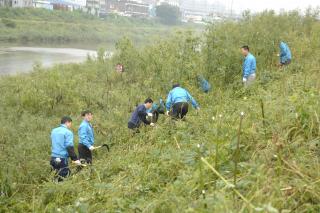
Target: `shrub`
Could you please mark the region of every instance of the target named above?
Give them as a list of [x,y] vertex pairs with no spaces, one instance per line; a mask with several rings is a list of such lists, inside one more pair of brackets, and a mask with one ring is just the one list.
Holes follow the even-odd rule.
[[13,21],[8,19],[2,18],[2,20],[1,18],[2,22],[6,27],[11,28],[15,28],[16,27],[16,23]]

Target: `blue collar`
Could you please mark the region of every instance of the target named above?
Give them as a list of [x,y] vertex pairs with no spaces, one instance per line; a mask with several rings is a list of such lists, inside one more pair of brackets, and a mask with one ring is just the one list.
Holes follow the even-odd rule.
[[83,118],[83,122],[84,122],[90,126],[91,128],[92,126],[92,124],[88,121],[84,119]]
[[248,55],[244,58],[248,58],[251,54],[252,53],[248,53]]

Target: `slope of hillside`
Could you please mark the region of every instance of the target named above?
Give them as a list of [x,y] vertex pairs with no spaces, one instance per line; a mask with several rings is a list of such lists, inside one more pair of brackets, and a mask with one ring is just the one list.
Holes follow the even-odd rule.
[[113,43],[125,35],[137,43],[142,45],[150,42],[154,39],[159,37],[163,38],[178,30],[198,29],[199,32],[203,30],[203,26],[199,25],[184,24],[173,26],[169,26],[161,24],[155,20],[136,18],[132,18],[117,16],[107,16],[104,20],[81,12],[51,11],[43,9],[18,9],[0,8],[0,41],[12,43],[26,43],[47,44],[76,43],[83,42],[108,44]]
[[[205,35],[198,37],[188,33],[180,33],[164,41],[160,41],[141,49],[136,49],[128,39],[123,39],[116,44],[117,52],[112,60],[104,60],[101,56],[96,60],[90,59],[84,64],[59,65],[48,70],[36,66],[33,74],[4,77],[0,80],[1,94],[0,159],[1,183],[0,210],[4,212],[190,212],[320,212],[320,193],[319,171],[320,113],[319,49],[320,23],[310,15],[303,17],[294,12],[277,16],[269,11],[236,23],[229,22],[208,27]],[[50,154],[50,143],[49,136],[51,129],[58,125],[61,115],[71,115],[74,120],[73,129],[75,133],[81,121],[80,111],[87,108],[94,112],[94,123],[97,144],[107,143],[112,144],[111,153],[98,149],[94,154],[94,164],[59,184],[53,182],[48,161]],[[155,99],[165,96],[175,81],[178,81],[191,92],[201,105],[200,113],[191,110],[186,122],[174,122],[165,116],[160,117],[156,128],[143,128],[141,133],[133,137],[125,126],[134,106],[149,96]],[[241,86],[241,58],[238,47],[248,43],[258,60],[258,83],[247,90]],[[287,41],[293,52],[293,64],[283,69],[276,67],[278,44],[281,39]],[[198,74],[205,75],[213,85],[213,91],[204,95],[198,88],[196,78]],[[114,65],[119,62],[124,64],[126,72],[121,76],[114,72]],[[244,113],[239,145],[237,149],[240,112]]]

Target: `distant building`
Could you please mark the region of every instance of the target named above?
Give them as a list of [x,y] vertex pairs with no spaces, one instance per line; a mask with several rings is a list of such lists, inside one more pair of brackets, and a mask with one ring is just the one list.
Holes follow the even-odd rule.
[[180,7],[180,1],[178,0],[158,0],[157,3],[157,5],[166,4],[173,6]]
[[49,2],[51,1],[44,1],[40,0],[38,1],[33,1],[33,7],[36,8],[41,8],[51,10],[53,10],[53,5]]
[[106,0],[100,0],[100,5],[99,16],[102,17],[106,16],[107,15],[106,4]]
[[149,15],[149,5],[147,4],[140,3],[132,1],[128,1],[126,4],[126,9],[125,14],[127,14],[131,16],[148,17]]
[[0,0],[0,7],[11,7],[12,5],[12,1],[10,0]]
[[211,10],[210,6],[207,0],[181,0],[180,3],[180,8],[182,15],[183,19],[190,21],[201,21],[203,17],[204,17],[208,16]]
[[12,0],[12,7],[18,7],[22,8],[27,7],[33,7],[32,0]]
[[158,0],[142,0],[139,2],[144,3],[150,5],[156,5]]
[[39,8],[43,8],[53,10],[51,9],[58,10],[62,10],[71,11],[81,9],[86,6],[86,0],[33,0],[33,6]]
[[20,8],[29,7],[33,7],[32,0],[0,0],[0,6],[3,7],[11,7]]
[[84,10],[85,11],[90,14],[93,15],[99,16],[100,14],[100,0],[87,0],[86,2],[86,6]]
[[189,22],[194,22],[199,23],[205,20],[219,20],[225,15],[223,15],[226,11],[226,10],[225,6],[221,3],[217,1],[213,2],[208,0],[180,0],[180,8],[182,16],[182,20],[186,22],[191,21]]
[[139,2],[135,1],[125,0],[107,0],[106,7],[107,14],[108,13],[113,13],[124,16],[144,17],[148,17],[149,15],[149,4]]

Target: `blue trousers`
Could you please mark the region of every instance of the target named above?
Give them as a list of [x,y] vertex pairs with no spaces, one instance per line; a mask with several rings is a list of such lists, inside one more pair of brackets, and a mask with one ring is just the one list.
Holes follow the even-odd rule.
[[68,167],[68,159],[66,158],[60,158],[60,163],[57,157],[51,157],[50,164],[52,167],[52,169],[56,171],[56,175],[55,176],[59,182],[64,180],[62,179],[68,177],[71,173],[70,169]]

